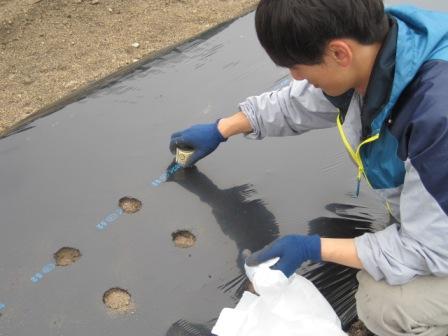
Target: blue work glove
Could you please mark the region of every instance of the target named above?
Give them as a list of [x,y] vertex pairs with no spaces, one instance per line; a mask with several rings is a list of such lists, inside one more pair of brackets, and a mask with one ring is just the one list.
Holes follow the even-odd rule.
[[187,148],[194,150],[194,152],[185,166],[191,166],[201,159],[214,151],[220,143],[228,140],[222,136],[217,127],[218,122],[207,124],[201,124],[195,125],[180,132],[173,133],[171,136],[170,146],[170,150],[174,155],[177,147],[185,149]]
[[300,267],[302,263],[308,260],[314,261],[316,262],[321,261],[321,244],[320,237],[317,235],[308,236],[298,235],[289,235],[277,239],[262,249],[250,255],[246,260],[246,264],[249,266],[256,266],[271,259],[278,257],[280,258],[278,262],[275,265],[271,266],[271,269],[282,271],[288,278]]

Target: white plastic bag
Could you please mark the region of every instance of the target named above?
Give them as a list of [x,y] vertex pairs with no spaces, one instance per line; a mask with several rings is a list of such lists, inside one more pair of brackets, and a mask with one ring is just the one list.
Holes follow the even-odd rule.
[[248,292],[244,292],[243,296],[235,309],[226,308],[222,310],[218,320],[212,331],[213,335],[222,336],[332,336],[347,335],[342,331],[340,321],[333,309],[313,284],[305,278],[295,274],[288,279],[279,271],[271,270],[269,267],[276,263],[275,259],[255,267],[246,267],[246,274],[253,284],[258,296]]

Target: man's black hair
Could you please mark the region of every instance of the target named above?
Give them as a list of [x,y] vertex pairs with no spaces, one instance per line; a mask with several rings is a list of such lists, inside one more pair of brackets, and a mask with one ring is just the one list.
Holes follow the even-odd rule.
[[362,44],[367,45],[382,41],[387,33],[389,25],[384,9],[383,0],[261,0],[256,11],[255,24],[259,41],[270,57],[278,66],[290,68],[297,64],[315,65],[322,62],[327,44],[330,40],[337,38],[351,38]]

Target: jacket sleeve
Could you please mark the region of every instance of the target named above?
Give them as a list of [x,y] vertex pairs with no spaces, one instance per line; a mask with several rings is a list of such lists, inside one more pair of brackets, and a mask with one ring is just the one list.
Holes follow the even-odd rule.
[[422,118],[416,121],[409,127],[408,158],[405,162],[406,173],[400,199],[400,207],[401,223],[396,223],[379,232],[365,234],[355,239],[358,255],[362,262],[364,267],[376,280],[385,279],[389,284],[394,285],[406,283],[416,276],[423,275],[448,276],[448,183],[448,115],[444,115],[436,120],[429,120]]
[[306,80],[298,81],[293,80],[289,85],[279,90],[265,93],[258,96],[249,97],[243,102],[239,104],[239,108],[248,118],[252,126],[253,132],[245,136],[252,139],[261,139],[267,136],[281,136],[298,135],[312,129],[328,128],[336,125],[336,120],[338,112],[337,108],[328,101],[321,90],[308,83]]

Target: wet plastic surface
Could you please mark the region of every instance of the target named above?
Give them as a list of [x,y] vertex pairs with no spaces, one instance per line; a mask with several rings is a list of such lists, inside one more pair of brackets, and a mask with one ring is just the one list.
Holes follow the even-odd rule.
[[[120,80],[0,141],[0,285],[0,335],[205,335],[223,307],[233,307],[246,285],[242,271],[240,254],[243,249],[257,250],[282,233],[316,233],[330,237],[351,237],[381,226],[389,220],[384,209],[363,184],[359,198],[352,198],[356,172],[343,148],[335,129],[311,132],[299,137],[252,141],[236,137],[221,145],[217,152],[199,163],[196,169],[178,171],[166,182],[152,184],[165,170],[173,159],[167,148],[170,134],[191,124],[211,121],[234,112],[238,103],[247,96],[257,94],[279,85],[288,79],[287,73],[271,64],[258,44],[253,28],[253,13],[236,21],[215,35],[183,46]],[[355,271],[330,264],[306,266],[302,270],[323,292],[346,324],[354,317]],[[110,315],[102,301],[103,294],[114,286],[126,289],[132,296],[134,311],[126,315]],[[68,267],[54,266],[53,254],[65,245],[78,249],[83,257]],[[192,248],[177,248],[172,241],[172,232],[188,230],[197,238]],[[126,215],[117,205],[123,196],[135,197],[143,203],[140,211]]]

